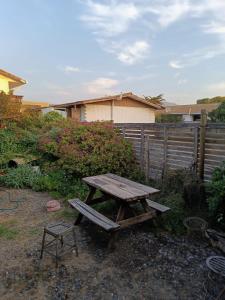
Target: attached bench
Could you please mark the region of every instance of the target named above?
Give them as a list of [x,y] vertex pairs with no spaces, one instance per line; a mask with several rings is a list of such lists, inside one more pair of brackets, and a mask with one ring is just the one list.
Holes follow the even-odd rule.
[[79,213],[86,217],[94,223],[98,225],[108,232],[117,230],[120,226],[120,225],[114,222],[98,212],[91,207],[80,200],[78,199],[70,199],[72,200],[68,200],[68,201],[71,206],[72,207],[79,211]]
[[166,212],[170,210],[170,208],[161,204],[155,202],[149,199],[146,199],[148,206],[154,209],[159,213],[162,213]]

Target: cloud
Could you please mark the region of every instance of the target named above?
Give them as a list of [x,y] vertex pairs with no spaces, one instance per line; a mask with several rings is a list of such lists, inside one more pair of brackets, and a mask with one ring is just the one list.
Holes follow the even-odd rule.
[[179,79],[178,81],[178,85],[183,85],[187,83],[189,81],[186,79]]
[[147,10],[152,13],[158,16],[158,22],[162,27],[166,27],[171,24],[182,18],[184,16],[189,12],[191,8],[188,0],[174,0],[170,1],[157,1],[157,3],[160,3],[148,8]]
[[95,29],[96,29],[96,33],[102,34],[106,36],[112,36],[117,35],[123,33],[127,31],[131,23],[136,20],[139,16],[139,11],[137,7],[132,3],[126,3],[122,1],[121,2],[115,1],[108,1],[108,4],[102,4],[91,0],[87,2],[88,13],[81,16],[81,20],[85,22],[90,26]]
[[214,34],[218,39],[213,46],[209,44],[203,48],[194,49],[188,53],[175,58],[169,63],[172,68],[177,69],[197,64],[203,60],[215,57],[225,52],[225,0],[150,0],[109,0],[105,1],[95,0],[88,0],[83,1],[86,11],[80,18],[91,30],[100,46],[106,51],[114,55],[118,60],[124,64],[129,65],[137,63],[146,58],[150,53],[149,49],[153,44],[153,38],[159,33],[166,30],[172,24],[182,21],[186,18],[192,21],[198,19],[198,22],[191,22],[204,34]]
[[67,73],[74,72],[80,72],[80,69],[78,67],[70,66],[69,65],[64,67],[64,71]]
[[122,49],[120,53],[118,55],[118,59],[122,62],[128,65],[132,65],[137,62],[141,60],[146,56],[150,49],[150,45],[145,41],[137,41],[133,43],[133,44]]
[[87,89],[89,93],[89,94],[96,95],[106,95],[113,94],[114,92],[114,88],[119,85],[119,81],[115,79],[101,77],[92,81],[87,84]]
[[220,82],[216,83],[215,83],[208,86],[208,90],[215,92],[221,92],[225,93],[225,81]]
[[221,23],[213,21],[208,24],[204,25],[203,28],[205,33],[216,34],[224,34],[225,36],[225,22],[223,23]]
[[176,69],[180,69],[184,67],[181,65],[179,61],[170,61],[169,64],[170,67]]

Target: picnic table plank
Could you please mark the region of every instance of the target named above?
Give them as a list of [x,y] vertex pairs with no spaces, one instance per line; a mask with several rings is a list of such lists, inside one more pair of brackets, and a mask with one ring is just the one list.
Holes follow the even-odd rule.
[[110,183],[108,184],[112,184],[116,186],[120,189],[126,191],[130,193],[134,196],[138,196],[138,197],[143,195],[144,197],[146,194],[146,192],[142,190],[136,188],[132,185],[129,185],[125,183],[123,183],[117,179],[115,179],[111,178],[106,175],[101,175],[100,174],[99,179],[103,179],[104,181]]
[[153,194],[161,192],[157,189],[147,186],[128,179],[111,173],[108,173],[104,176],[115,179],[121,182],[122,183],[132,186],[147,193],[152,195]]
[[159,192],[159,190],[140,184],[137,183],[119,176],[112,174],[108,173],[110,174],[106,174],[94,176],[83,178],[83,181],[89,185],[99,189],[106,193],[123,200],[129,201],[133,201],[144,198],[155,193]]
[[122,200],[134,200],[140,198],[142,198],[148,196],[148,195],[146,192],[140,191],[140,193],[136,193],[135,196],[133,192],[128,191],[123,187],[119,187],[119,186],[109,182],[109,181],[104,180],[104,178],[101,178],[100,180],[99,176],[94,176],[90,177],[87,177],[82,180],[89,185],[93,186],[114,197],[118,198]]
[[144,222],[145,221],[149,220],[155,217],[156,215],[157,214],[153,211],[149,211],[149,212],[144,213],[140,215],[129,218],[124,220],[118,221],[118,225],[119,224],[121,229],[128,227],[131,225],[133,225]]

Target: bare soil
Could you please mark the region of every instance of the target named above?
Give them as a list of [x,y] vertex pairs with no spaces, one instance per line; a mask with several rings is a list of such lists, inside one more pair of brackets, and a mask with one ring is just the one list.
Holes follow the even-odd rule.
[[162,232],[156,235],[152,232],[150,223],[134,227],[121,233],[118,240],[116,249],[112,252],[107,251],[108,235],[86,220],[77,229],[79,253],[78,257],[72,252],[67,255],[60,261],[58,269],[56,269],[54,260],[46,254],[41,262],[39,259],[42,235],[44,226],[55,221],[62,220],[62,213],[46,213],[46,202],[53,199],[46,193],[37,193],[29,190],[11,191],[14,196],[24,198],[16,210],[0,212],[0,223],[10,228],[18,230],[18,234],[10,240],[0,236],[0,299],[8,300],[33,299],[41,300],[46,299],[58,300],[71,299],[164,299],[168,300],[183,299],[212,299],[205,295],[204,284],[207,278],[207,268],[205,264],[206,258],[211,255],[222,255],[219,251],[215,250],[204,240],[194,240],[189,237],[178,237]]

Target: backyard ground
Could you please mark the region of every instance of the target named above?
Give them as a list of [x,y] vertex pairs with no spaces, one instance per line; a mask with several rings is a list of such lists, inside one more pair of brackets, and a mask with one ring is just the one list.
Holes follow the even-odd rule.
[[[16,198],[22,200],[17,209],[9,212],[4,211],[0,212],[0,299],[8,300],[15,299],[61,299],[168,299],[205,299],[205,294],[203,286],[207,276],[205,261],[209,255],[222,254],[213,248],[204,240],[193,240],[189,237],[177,237],[164,232],[154,234],[151,230],[151,224],[147,223],[143,225],[134,227],[121,233],[117,243],[117,248],[112,252],[107,251],[107,235],[98,228],[86,221],[77,229],[77,233],[79,252],[79,258],[73,253],[69,254],[60,262],[58,270],[56,270],[54,260],[46,255],[40,264],[39,258],[43,226],[56,220],[64,220],[72,223],[72,218],[68,221],[68,217],[72,214],[64,211],[53,213],[47,213],[45,208],[48,200],[53,199],[46,193],[39,193],[28,190],[11,191]],[[0,207],[6,207],[9,203],[0,203]]]

